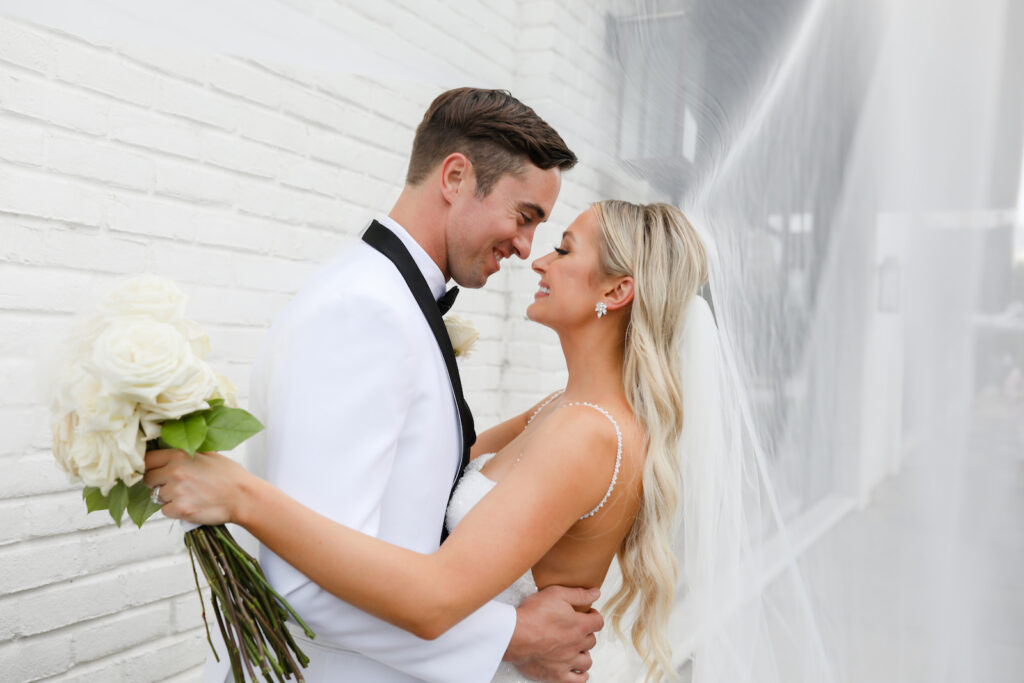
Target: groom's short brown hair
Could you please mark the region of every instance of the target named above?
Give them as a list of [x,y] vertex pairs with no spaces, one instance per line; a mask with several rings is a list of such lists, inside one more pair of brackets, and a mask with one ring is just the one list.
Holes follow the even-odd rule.
[[577,158],[556,131],[531,109],[504,90],[488,90],[472,88],[460,88],[443,92],[430,105],[416,131],[406,179],[407,184],[415,185],[424,180],[434,167],[452,153],[461,152],[467,156],[475,169],[478,196],[486,196],[500,177],[507,173],[518,173],[527,160],[542,169],[558,168],[566,171],[576,164]]

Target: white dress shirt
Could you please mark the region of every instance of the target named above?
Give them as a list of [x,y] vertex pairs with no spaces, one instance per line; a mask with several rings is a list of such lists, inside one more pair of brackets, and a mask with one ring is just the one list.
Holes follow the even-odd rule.
[[[275,321],[252,371],[250,409],[267,427],[249,442],[252,469],[292,497],[337,522],[405,548],[429,554],[438,548],[448,498],[461,456],[461,428],[450,380],[435,338],[400,273],[387,257],[360,240],[319,272],[301,290]],[[267,548],[260,547],[260,561],[270,581],[317,634],[306,676],[309,681],[356,681],[474,683],[491,680],[515,627],[515,609],[492,601],[433,642],[420,639],[335,598]],[[401,226],[388,217],[379,220],[403,241],[437,299],[445,290],[445,280],[438,266]]]

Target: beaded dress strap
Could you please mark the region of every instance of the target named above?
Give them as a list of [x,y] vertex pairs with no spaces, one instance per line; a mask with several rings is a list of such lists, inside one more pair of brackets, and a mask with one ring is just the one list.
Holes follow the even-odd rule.
[[564,389],[561,389],[550,396],[542,403],[538,407],[530,417],[526,425],[529,426],[532,422],[543,409],[554,400],[559,397],[564,393]]
[[[571,402],[562,407],[580,405],[590,407],[600,412],[611,421],[616,433],[617,441],[617,451],[612,480],[604,496],[597,506],[589,512],[579,518],[582,520],[591,517],[599,511],[607,501],[616,485],[621,463],[622,447],[622,436],[620,428],[614,418],[604,409],[598,405],[587,402]],[[528,419],[527,427],[546,406],[564,393],[564,389],[555,393],[541,404]]]
[[597,506],[587,513],[580,517],[581,520],[589,518],[598,512],[606,503],[616,485],[621,463],[622,447],[622,433],[616,421],[605,409],[595,404],[587,402],[570,402],[563,405],[565,406],[586,406],[595,409],[604,415],[612,424],[615,430],[617,439],[617,450],[614,471],[610,484],[604,496]]

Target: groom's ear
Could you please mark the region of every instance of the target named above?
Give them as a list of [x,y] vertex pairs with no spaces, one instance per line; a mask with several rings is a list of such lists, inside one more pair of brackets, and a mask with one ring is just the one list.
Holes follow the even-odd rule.
[[603,299],[609,310],[616,310],[624,307],[628,305],[633,301],[634,295],[634,279],[630,276],[624,276],[615,280],[612,287],[606,291]]
[[468,158],[462,153],[456,152],[449,155],[441,162],[440,177],[442,195],[448,203],[453,203],[460,192],[464,191],[469,177],[472,173],[472,165]]

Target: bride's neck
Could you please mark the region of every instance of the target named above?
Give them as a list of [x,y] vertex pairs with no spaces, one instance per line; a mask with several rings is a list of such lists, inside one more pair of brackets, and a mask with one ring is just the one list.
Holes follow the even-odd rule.
[[566,394],[580,400],[597,400],[612,393],[617,395],[623,393],[623,353],[624,333],[616,333],[608,328],[602,329],[593,326],[586,330],[560,334],[560,339],[568,371],[568,380],[566,386]]

